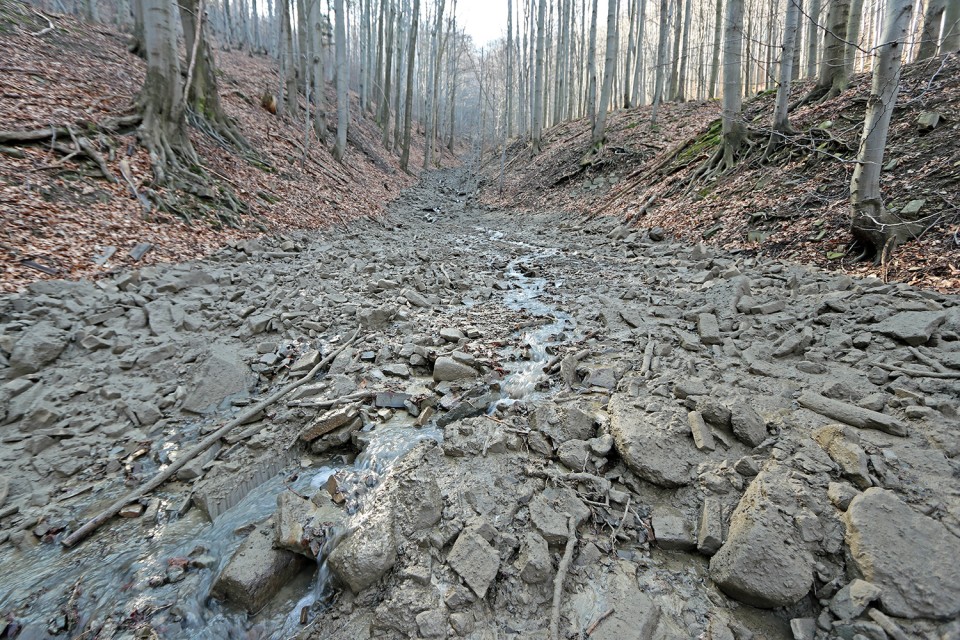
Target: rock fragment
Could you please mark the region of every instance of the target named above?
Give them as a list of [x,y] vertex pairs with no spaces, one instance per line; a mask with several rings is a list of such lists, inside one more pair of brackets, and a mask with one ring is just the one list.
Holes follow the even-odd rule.
[[484,598],[488,589],[499,571],[500,561],[499,553],[476,531],[469,528],[460,533],[447,559],[448,564],[456,571],[479,598]]
[[17,340],[10,356],[9,363],[11,371],[17,376],[36,372],[57,359],[69,343],[67,334],[48,322],[40,322],[25,330]]

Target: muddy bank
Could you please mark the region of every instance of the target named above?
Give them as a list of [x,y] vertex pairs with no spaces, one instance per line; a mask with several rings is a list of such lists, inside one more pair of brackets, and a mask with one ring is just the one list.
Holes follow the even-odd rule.
[[[7,635],[19,637],[309,637],[549,637],[554,624],[559,637],[748,638],[958,637],[960,606],[960,483],[956,456],[960,449],[960,314],[955,297],[662,241],[660,234],[620,229],[548,213],[511,216],[474,205],[474,185],[458,172],[440,172],[407,191],[383,222],[360,222],[329,232],[238,244],[202,262],[125,273],[110,282],[37,283],[27,293],[0,300],[1,490],[0,602]],[[359,329],[358,337],[317,376],[185,465],[162,489],[128,507],[85,542],[65,552],[57,543],[97,510],[174,461],[202,437],[339,349]]]

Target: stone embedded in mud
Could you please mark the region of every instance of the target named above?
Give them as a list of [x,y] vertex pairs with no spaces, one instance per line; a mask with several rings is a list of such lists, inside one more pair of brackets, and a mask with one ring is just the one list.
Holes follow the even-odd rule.
[[726,542],[712,558],[710,564],[710,576],[723,591],[733,598],[760,608],[775,608],[796,603],[808,593],[813,584],[814,558],[811,552],[798,541],[792,518],[783,509],[794,509],[797,500],[791,483],[789,466],[773,463],[767,465],[751,483],[731,517]]
[[478,533],[472,529],[465,529],[458,537],[447,559],[447,563],[456,571],[479,598],[484,598],[488,589],[499,571],[500,559],[499,553]]
[[576,407],[572,407],[559,411],[556,405],[550,404],[540,404],[530,418],[530,427],[535,430],[545,435],[557,446],[569,440],[590,440],[595,434],[595,416]]
[[938,521],[919,513],[902,501],[891,491],[873,487],[852,500],[844,517],[846,525],[846,540],[852,559],[863,578],[881,589],[881,609],[896,617],[946,619],[957,616],[960,611],[960,539]]
[[560,445],[557,450],[557,456],[560,461],[571,470],[578,472],[585,469],[590,458],[590,450],[588,442],[583,440],[568,440]]
[[459,362],[451,357],[444,356],[437,359],[434,365],[433,375],[433,379],[438,382],[445,381],[452,381],[467,378],[472,378],[477,377],[478,371],[472,367]]
[[718,499],[711,497],[706,497],[703,504],[697,540],[697,546],[700,552],[708,556],[712,556],[719,550],[723,543],[723,526],[721,505]]
[[590,513],[589,509],[570,488],[548,488],[531,500],[529,507],[531,520],[534,526],[548,543],[554,545],[565,544],[569,534],[569,518],[573,517],[578,523],[588,517]]
[[928,342],[934,332],[946,319],[946,314],[942,312],[924,311],[904,311],[889,317],[873,327],[873,331],[897,339],[911,346],[919,346]]
[[290,373],[298,373],[302,374],[307,372],[312,369],[315,365],[319,363],[321,359],[321,355],[319,351],[314,348],[303,353],[290,367]]
[[356,404],[330,410],[320,416],[311,424],[302,430],[298,438],[305,442],[310,442],[334,430],[349,424],[359,415],[359,408]]
[[307,561],[303,556],[285,550],[273,548],[274,538],[271,521],[260,525],[249,534],[216,580],[210,594],[217,598],[229,601],[252,613],[258,611],[291,579],[306,565]]
[[615,394],[609,403],[610,423],[610,433],[613,437],[617,450],[628,467],[645,480],[659,486],[670,488],[687,485],[692,482],[696,466],[701,459],[701,455],[687,434],[667,426],[653,423],[654,417],[633,407],[628,398]]
[[311,559],[315,559],[328,531],[344,519],[344,511],[336,506],[325,492],[319,492],[313,500],[308,500],[291,491],[284,491],[278,495],[277,504],[274,545],[278,548],[285,549],[301,554]]
[[334,549],[327,558],[328,565],[337,578],[356,594],[376,583],[382,576],[394,566],[397,556],[392,514],[388,509],[379,509],[372,513],[368,513],[362,522],[348,534]]
[[882,590],[878,587],[864,580],[856,579],[840,589],[831,599],[829,605],[830,610],[841,620],[849,620],[857,617],[875,600],[881,596]]
[[764,421],[759,414],[744,402],[736,402],[731,409],[731,424],[734,435],[743,443],[753,447],[760,445],[768,436]]
[[702,313],[697,316],[697,328],[702,343],[709,345],[722,344],[719,325],[716,316],[711,313]]
[[[612,612],[599,623],[589,635],[591,640],[651,640],[656,637],[672,638],[679,637],[668,633],[662,636],[657,632],[661,619],[661,608],[652,597],[640,590],[637,584],[635,564],[621,560],[597,579],[589,582],[569,598],[569,604],[565,604],[562,610],[570,624],[562,637],[579,637],[582,630],[596,620],[608,610]],[[586,618],[575,616],[576,612],[587,612]],[[601,607],[597,603],[606,603]]]
[[713,435],[710,429],[705,423],[702,414],[697,411],[691,411],[688,415],[688,421],[693,439],[695,444],[698,449],[708,451],[713,451],[715,447]]
[[372,308],[362,308],[357,310],[357,318],[360,325],[366,329],[379,329],[384,327],[390,323],[395,317],[397,312],[395,307],[391,306],[383,306]]
[[543,537],[534,532],[526,532],[521,540],[521,549],[516,563],[521,580],[527,583],[536,584],[544,582],[552,575],[553,567],[547,542]]
[[55,361],[65,349],[68,343],[68,337],[67,333],[58,329],[49,322],[39,322],[24,331],[17,340],[10,355],[9,364],[11,372],[16,376],[37,372],[43,367]]
[[697,541],[689,523],[679,512],[670,507],[658,507],[654,508],[653,514],[651,518],[651,525],[653,529],[657,545],[663,550],[694,550],[697,546]]
[[859,438],[853,429],[840,425],[831,425],[816,429],[811,436],[842,470],[844,474],[860,489],[865,489],[872,486],[868,466],[868,459],[865,453],[858,443]]
[[253,381],[253,376],[235,348],[230,346],[216,344],[211,346],[208,357],[194,375],[188,388],[191,389],[185,398],[181,407],[185,411],[193,413],[204,413],[213,409],[228,396],[248,391]]

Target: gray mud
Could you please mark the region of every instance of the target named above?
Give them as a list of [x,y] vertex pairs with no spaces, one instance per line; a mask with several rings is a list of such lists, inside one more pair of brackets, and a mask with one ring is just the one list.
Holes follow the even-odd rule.
[[[571,215],[510,213],[479,208],[465,171],[431,173],[393,205],[387,218],[328,231],[238,243],[201,262],[124,272],[95,282],[44,282],[0,303],[0,638],[549,638],[554,616],[560,638],[960,639],[960,307],[954,297],[664,240],[658,231],[619,229]],[[169,464],[211,431],[338,349],[358,327],[360,337],[323,372],[182,468],[175,478],[69,551],[58,542],[100,509]]]

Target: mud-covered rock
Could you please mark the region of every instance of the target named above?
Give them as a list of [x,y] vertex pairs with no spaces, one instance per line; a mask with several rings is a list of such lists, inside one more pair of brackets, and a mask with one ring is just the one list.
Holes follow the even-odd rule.
[[873,328],[875,332],[892,337],[912,346],[918,346],[927,343],[934,332],[946,320],[946,314],[942,312],[922,311],[905,311],[896,314],[882,321]]
[[447,563],[456,571],[479,598],[484,598],[499,569],[501,559],[499,553],[475,529],[465,529],[458,537],[447,559]]
[[212,410],[227,397],[248,391],[253,381],[253,376],[235,348],[224,345],[215,344],[210,347],[208,356],[194,375],[188,387],[189,390],[181,406],[183,410],[195,413],[202,413]]
[[792,518],[787,512],[796,511],[797,499],[791,487],[788,467],[773,463],[765,467],[750,485],[731,516],[726,542],[712,558],[710,564],[710,576],[725,593],[743,602],[762,608],[776,608],[796,603],[808,593],[813,584],[814,555],[803,545],[797,543],[798,536]]
[[26,330],[18,337],[11,353],[9,361],[10,369],[14,375],[22,375],[36,372],[45,366],[55,361],[65,349],[68,343],[68,334],[48,322],[39,322]]
[[852,500],[845,515],[846,539],[854,565],[864,579],[881,589],[881,609],[896,617],[948,619],[960,613],[960,548],[960,539],[939,522],[919,513],[903,502],[891,491],[873,487]]
[[617,450],[627,466],[642,478],[656,485],[669,488],[682,486],[692,482],[696,466],[702,457],[687,434],[665,425],[654,423],[654,417],[632,407],[627,399],[614,395],[610,402],[610,433],[614,439]]

